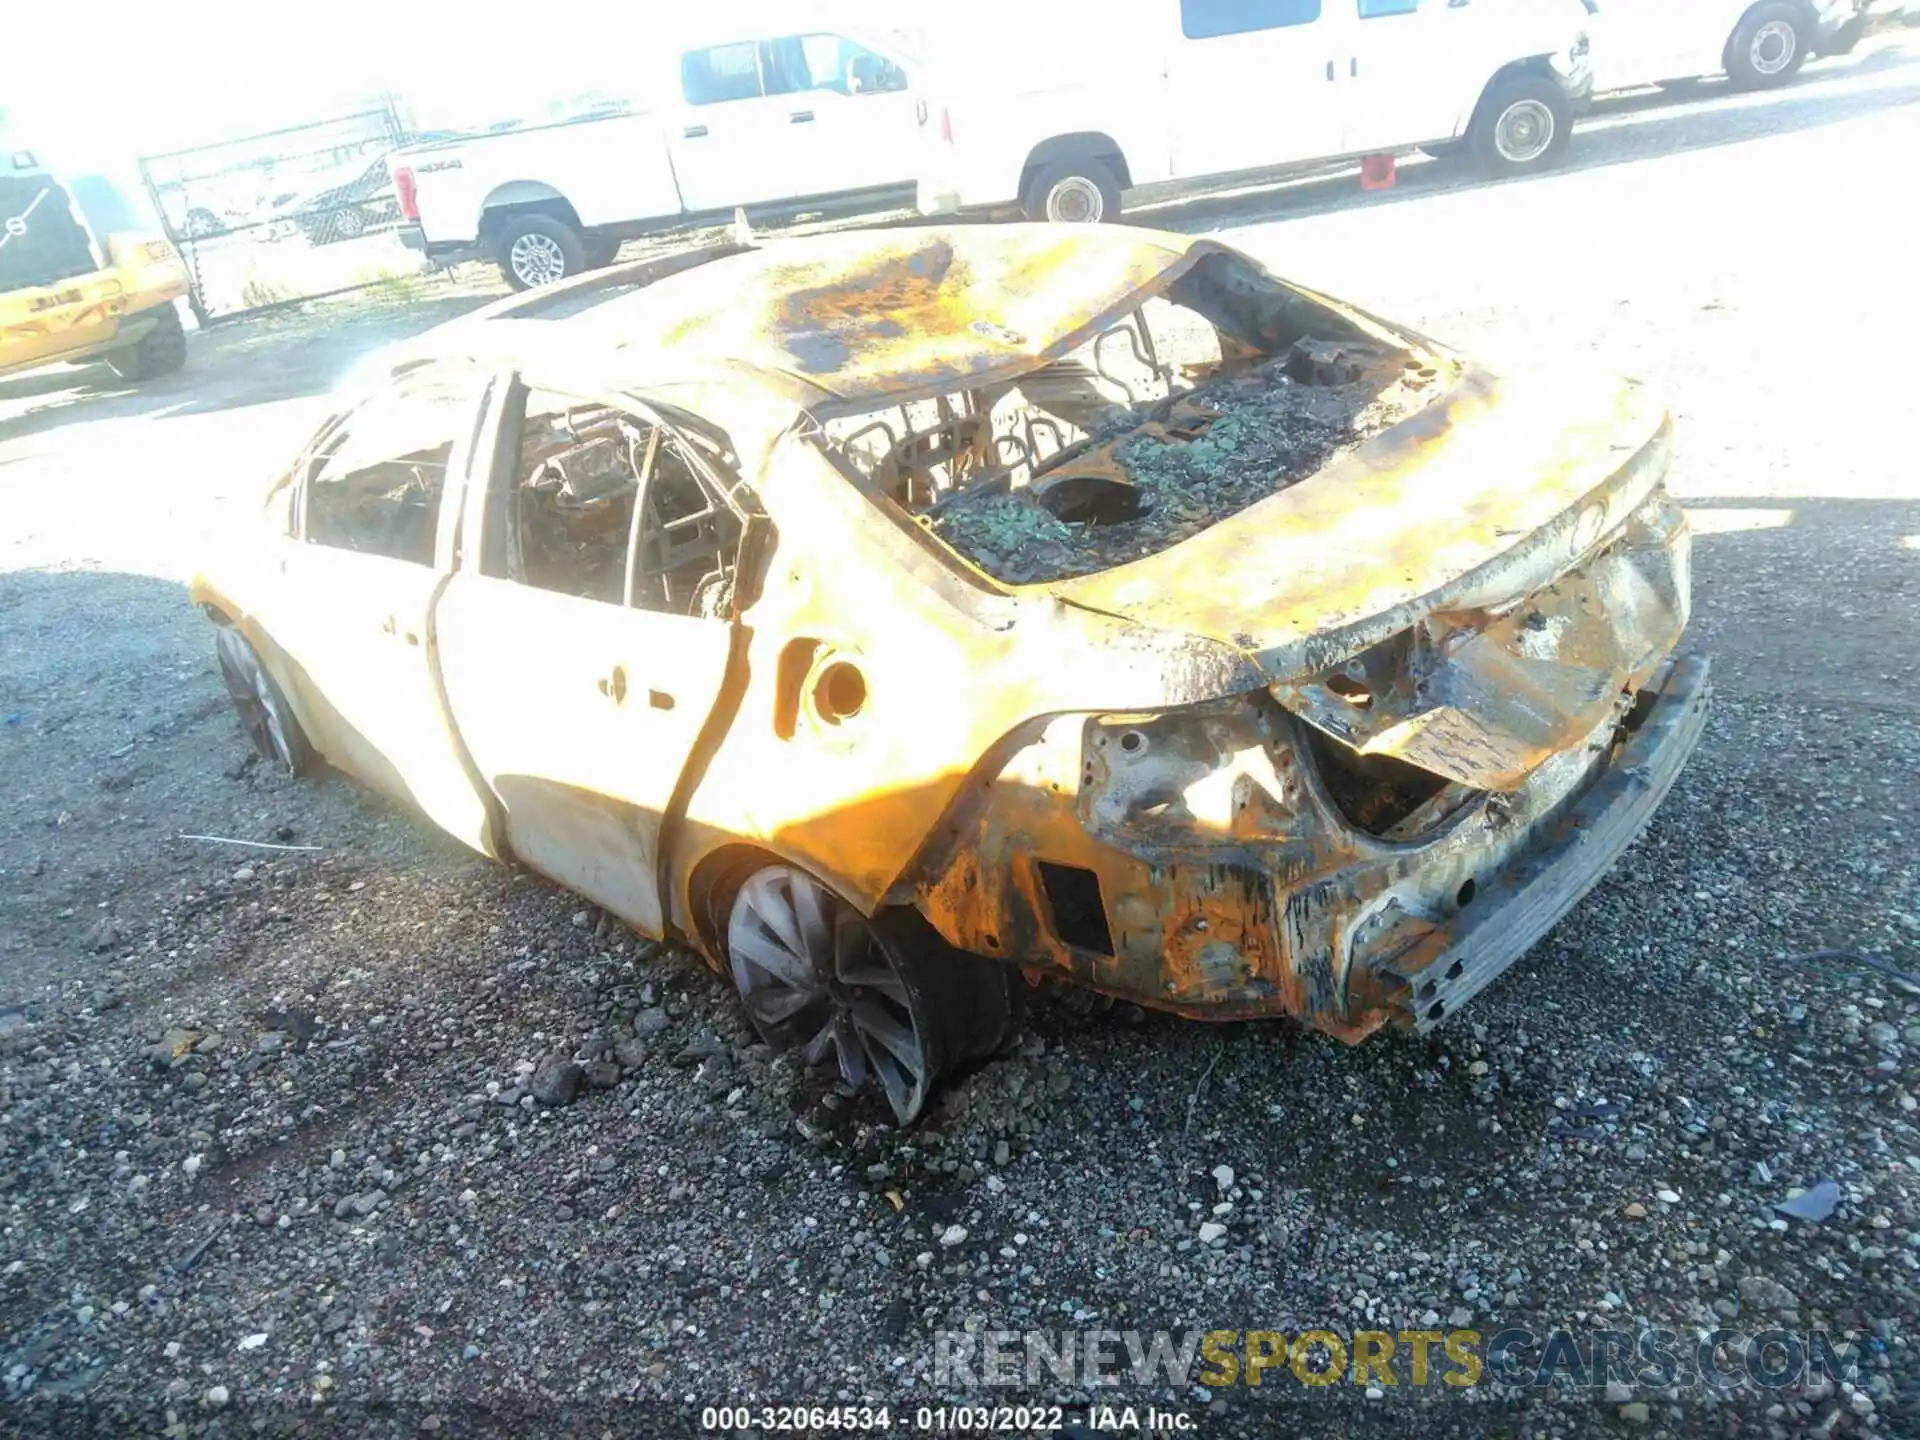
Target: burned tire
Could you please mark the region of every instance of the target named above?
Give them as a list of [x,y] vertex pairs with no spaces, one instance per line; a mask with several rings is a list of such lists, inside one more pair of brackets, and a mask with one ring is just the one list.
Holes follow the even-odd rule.
[[1799,71],[1808,56],[1814,36],[1803,28],[1801,14],[1793,5],[1773,0],[1750,10],[1737,25],[1729,41],[1725,57],[1727,72],[1735,88],[1746,90],[1768,88],[1786,83]]
[[1483,172],[1499,177],[1523,175],[1549,168],[1561,158],[1571,140],[1572,110],[1563,89],[1551,79],[1536,74],[1516,74],[1495,81],[1483,95],[1468,134],[1468,145]]
[[105,355],[105,361],[117,377],[128,382],[138,382],[181,370],[187,358],[187,343],[184,328],[174,305],[169,302],[158,310],[154,327],[133,346]]
[[1021,983],[1012,969],[954,950],[913,910],[884,911],[869,919],[811,875],[793,866],[773,862],[753,868],[732,892],[725,909],[725,946],[729,973],[756,1030],[775,1049],[796,1049],[810,1066],[830,1066],[854,1090],[878,1089],[899,1124],[908,1125],[919,1117],[945,1077],[1000,1050],[1018,1031]]
[[314,760],[311,745],[282,692],[252,646],[237,629],[223,624],[216,629],[216,648],[223,679],[253,753],[280,766],[288,774],[296,777],[310,769]]
[[1121,193],[1118,178],[1112,166],[1102,159],[1089,156],[1073,160],[1049,163],[1041,167],[1032,178],[1022,202],[1025,215],[1031,220],[1058,223],[1110,223],[1118,221],[1121,211]]
[[494,248],[498,263],[509,285],[516,290],[534,289],[581,273],[588,268],[584,243],[579,233],[563,221],[545,213],[510,214],[494,227]]

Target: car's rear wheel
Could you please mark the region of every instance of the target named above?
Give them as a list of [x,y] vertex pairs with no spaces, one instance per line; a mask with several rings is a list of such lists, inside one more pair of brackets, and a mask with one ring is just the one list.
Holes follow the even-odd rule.
[[254,648],[236,628],[222,624],[216,630],[216,649],[224,682],[253,752],[297,777],[311,767],[313,756],[311,746],[279,687],[265,667]]
[[1468,135],[1469,146],[1482,169],[1495,176],[1517,176],[1548,168],[1562,156],[1571,140],[1572,109],[1562,88],[1552,80],[1536,74],[1515,74],[1494,82],[1483,96]]
[[1108,163],[1092,156],[1051,163],[1040,168],[1031,181],[1023,201],[1023,210],[1029,220],[1059,223],[1097,223],[1118,221],[1121,211],[1121,191],[1117,175]]
[[133,345],[106,355],[105,360],[116,376],[125,381],[138,382],[180,370],[187,360],[187,343],[184,328],[174,305],[169,301],[155,312],[153,328]]
[[581,273],[588,268],[584,243],[579,233],[565,222],[549,215],[536,212],[512,215],[500,223],[495,233],[496,256],[508,284],[517,290],[535,289]]
[[1744,16],[1729,41],[1726,57],[1727,70],[1732,83],[1740,89],[1761,89],[1784,84],[1796,74],[1807,58],[1813,36],[1802,30],[1799,12],[1787,3],[1770,3],[1757,6]]
[[797,1049],[808,1065],[831,1066],[850,1089],[877,1088],[902,1126],[920,1117],[943,1076],[995,1052],[1013,1035],[1019,1019],[1018,977],[1009,969],[952,949],[914,912],[884,912],[869,919],[811,875],[793,865],[767,864],[751,871],[733,893],[725,916],[728,969],[755,1028],[776,1049]]

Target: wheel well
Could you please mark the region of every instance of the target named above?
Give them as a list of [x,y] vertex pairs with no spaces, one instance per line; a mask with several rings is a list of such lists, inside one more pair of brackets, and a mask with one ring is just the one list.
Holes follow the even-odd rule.
[[1123,190],[1131,185],[1130,173],[1122,149],[1111,137],[1099,132],[1079,132],[1053,137],[1036,145],[1027,158],[1020,177],[1019,194],[1024,198],[1041,167],[1060,162],[1089,159],[1102,161],[1111,168]]
[[717,964],[724,964],[727,913],[740,886],[754,871],[766,865],[790,863],[773,853],[745,843],[723,845],[697,861],[688,881],[689,939],[701,953]]
[[1558,78],[1554,72],[1547,56],[1542,54],[1506,63],[1490,77],[1476,101],[1470,124],[1477,122],[1481,117],[1488,96],[1501,82],[1520,77],[1544,78],[1558,85]]
[[535,182],[512,182],[495,189],[483,203],[480,228],[482,238],[491,237],[509,217],[533,213],[551,216],[578,232],[584,229],[574,208],[566,198],[551,187]]

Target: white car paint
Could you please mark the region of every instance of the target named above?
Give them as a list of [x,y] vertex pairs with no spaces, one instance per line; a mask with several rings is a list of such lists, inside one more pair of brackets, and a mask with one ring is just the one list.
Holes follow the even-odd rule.
[[[785,204],[891,187],[911,192],[920,143],[912,62],[851,33],[797,22],[783,33],[728,34],[678,52],[670,69],[644,82],[643,93],[670,98],[658,108],[530,127],[397,152],[392,165],[411,174],[419,239],[430,254],[484,245],[490,216],[514,206],[553,204],[571,210],[582,232],[634,233],[697,214]],[[792,85],[773,93],[723,97],[724,87],[735,82],[763,90]]]
[[[1727,48],[1739,24],[1755,6],[1755,0],[1595,0],[1598,7],[1591,26],[1595,91],[1609,91],[1725,73]],[[1856,0],[1792,0],[1811,36],[1837,28],[1856,11]]]
[[[929,144],[921,176],[920,207],[925,214],[1015,204],[1035,149],[1059,137],[1096,133],[1115,142],[1134,186],[1408,147],[1463,137],[1489,81],[1506,65],[1542,61],[1572,90],[1585,88],[1584,9],[1578,0],[1318,0],[1223,0],[1113,0],[1094,22],[1081,12],[1011,11],[1003,25],[974,12],[927,43],[935,68],[929,82]],[[1196,38],[1214,19],[1285,13],[1290,21],[1317,10],[1313,18]]]

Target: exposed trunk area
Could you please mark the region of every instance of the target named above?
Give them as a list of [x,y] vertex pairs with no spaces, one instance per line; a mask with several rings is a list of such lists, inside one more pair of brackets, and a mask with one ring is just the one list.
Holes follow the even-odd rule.
[[1168,548],[1298,482],[1422,407],[1452,380],[1424,360],[1373,340],[1307,337],[1274,358],[1228,353],[1192,388],[1174,390],[1153,403],[1115,407],[1093,420],[1086,435],[1045,462],[1026,479],[972,486],[932,509],[932,529],[949,545],[995,578],[1010,583],[1043,583],[1094,573]]

